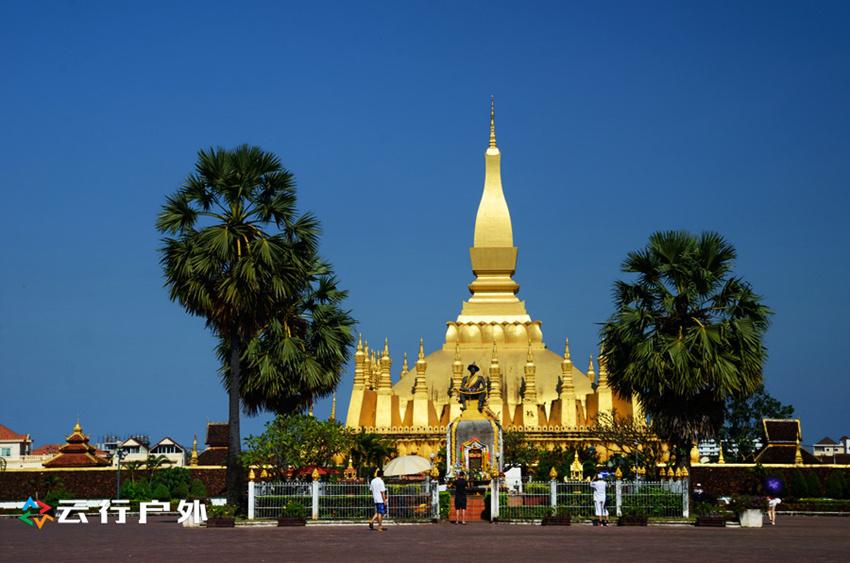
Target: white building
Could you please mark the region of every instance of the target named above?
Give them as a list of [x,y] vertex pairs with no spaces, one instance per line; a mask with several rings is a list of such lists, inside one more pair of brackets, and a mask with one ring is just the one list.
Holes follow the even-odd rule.
[[844,435],[837,442],[829,437],[824,437],[813,445],[813,454],[820,458],[831,458],[837,455],[850,454],[850,437]]

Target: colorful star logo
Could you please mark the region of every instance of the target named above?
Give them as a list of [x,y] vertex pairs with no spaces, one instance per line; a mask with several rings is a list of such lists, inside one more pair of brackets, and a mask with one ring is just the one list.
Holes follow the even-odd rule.
[[[31,526],[35,525],[40,530],[47,520],[53,521],[54,517],[47,513],[52,510],[51,506],[39,500],[35,500],[31,497],[29,497],[23,507],[24,513],[18,518],[25,523]],[[39,517],[30,513],[31,508],[33,511],[38,510]]]

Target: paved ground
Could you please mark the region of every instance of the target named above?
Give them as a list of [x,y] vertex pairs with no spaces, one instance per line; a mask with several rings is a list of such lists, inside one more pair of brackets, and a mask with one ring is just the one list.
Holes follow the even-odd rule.
[[785,517],[776,526],[761,529],[672,527],[624,528],[596,528],[588,526],[554,527],[500,524],[391,526],[387,532],[371,532],[364,526],[310,526],[303,528],[182,529],[172,517],[155,520],[143,526],[134,522],[121,526],[111,524],[63,525],[47,522],[42,530],[31,528],[16,520],[0,518],[0,562],[26,560],[76,562],[121,561],[189,562],[194,561],[331,561],[337,563],[352,561],[376,562],[553,561],[775,561],[850,561],[850,518],[810,517]]

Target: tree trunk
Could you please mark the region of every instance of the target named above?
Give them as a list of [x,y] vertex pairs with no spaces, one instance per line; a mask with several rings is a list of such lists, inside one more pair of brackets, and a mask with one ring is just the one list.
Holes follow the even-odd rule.
[[240,457],[241,449],[240,422],[240,388],[241,384],[240,361],[241,351],[240,340],[235,329],[230,338],[230,378],[228,414],[229,440],[226,475],[226,489],[227,503],[242,507],[245,495],[243,473]]

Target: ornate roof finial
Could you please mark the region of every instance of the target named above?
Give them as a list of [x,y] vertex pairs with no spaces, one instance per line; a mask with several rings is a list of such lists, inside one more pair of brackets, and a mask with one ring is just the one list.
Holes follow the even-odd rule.
[[490,134],[489,147],[496,147],[495,117],[494,102],[494,97],[495,96],[491,95],[490,121]]
[[198,464],[197,436],[197,434],[195,434],[193,439],[193,443],[189,466],[197,466]]
[[82,433],[82,428],[81,428],[79,416],[78,416],[75,424],[73,428],[73,432],[76,433]]

